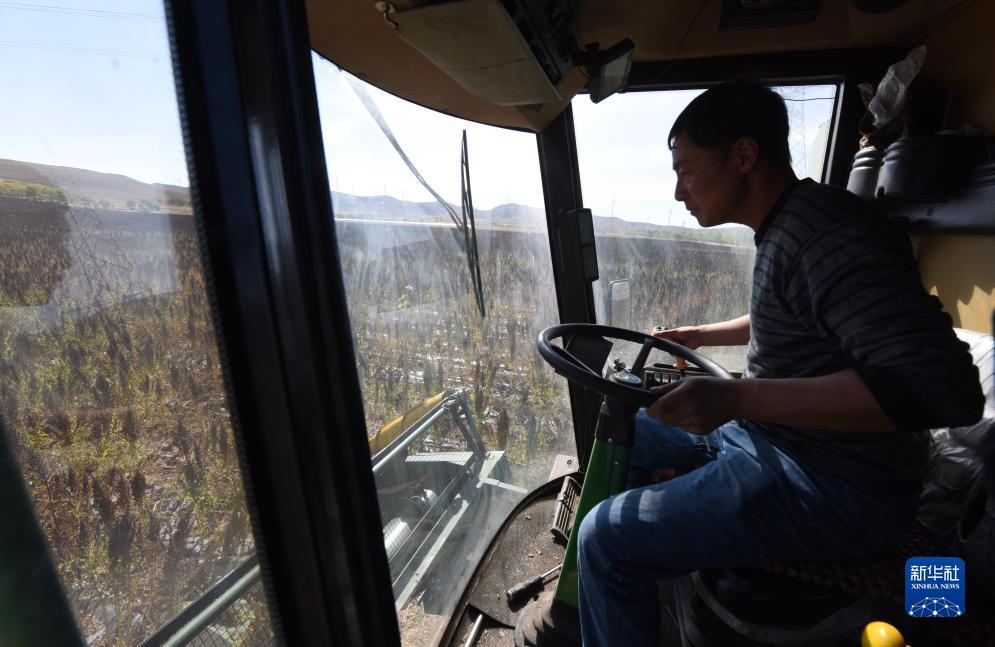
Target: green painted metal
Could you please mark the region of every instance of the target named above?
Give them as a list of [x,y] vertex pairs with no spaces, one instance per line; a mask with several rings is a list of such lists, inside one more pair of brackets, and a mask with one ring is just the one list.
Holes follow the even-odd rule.
[[209,626],[211,622],[233,605],[247,590],[260,579],[260,566],[257,564],[226,591],[175,634],[164,643],[164,647],[178,647],[185,645]]
[[599,502],[626,489],[631,448],[619,445],[596,438],[585,475],[581,493],[566,550],[554,597],[559,601],[578,607],[577,546],[579,528],[584,517]]
[[36,520],[30,499],[6,430],[0,424],[0,539],[0,644],[11,647],[47,645],[70,646],[83,644],[70,607],[61,585],[44,535]]

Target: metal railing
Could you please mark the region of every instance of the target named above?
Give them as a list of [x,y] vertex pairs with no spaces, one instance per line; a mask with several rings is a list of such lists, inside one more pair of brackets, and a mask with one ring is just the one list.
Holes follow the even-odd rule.
[[[140,647],[269,647],[276,644],[268,610],[257,557],[252,555],[143,642]],[[448,500],[451,490],[458,490],[473,469],[478,469],[486,453],[470,407],[468,396],[464,389],[449,394],[372,458],[373,471],[376,475],[387,466],[407,456],[409,448],[443,417],[448,414],[467,443],[468,464],[440,495],[439,500]],[[400,539],[391,552],[391,558],[411,557],[400,546],[423,534],[422,526],[429,526],[438,518],[440,505],[436,502],[411,532],[411,538]]]
[[[476,458],[482,459],[486,452],[472,413],[467,391],[462,388],[447,395],[390,443],[372,457],[374,475],[378,475],[385,467],[406,454],[407,448],[417,440],[443,416],[448,413],[466,441],[468,448]],[[466,418],[460,416],[461,411]]]
[[141,647],[177,647],[181,646],[200,647],[269,647],[276,644],[269,615],[257,557],[253,555],[209,589],[206,593],[188,606],[143,643]]

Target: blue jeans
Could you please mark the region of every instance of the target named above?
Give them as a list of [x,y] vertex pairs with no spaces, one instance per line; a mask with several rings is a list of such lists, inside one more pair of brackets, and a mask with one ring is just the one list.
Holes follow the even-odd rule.
[[816,558],[832,559],[871,557],[897,545],[914,518],[917,497],[910,493],[878,495],[805,467],[779,449],[748,421],[730,422],[706,436],[695,436],[638,412],[636,434],[630,465],[630,487],[647,483],[654,470],[698,466],[693,471],[665,482],[636,487],[599,503],[585,517],[580,527],[578,560],[582,633],[584,647],[659,645],[660,612],[657,591],[657,580],[680,577],[698,569],[753,567],[785,560]]

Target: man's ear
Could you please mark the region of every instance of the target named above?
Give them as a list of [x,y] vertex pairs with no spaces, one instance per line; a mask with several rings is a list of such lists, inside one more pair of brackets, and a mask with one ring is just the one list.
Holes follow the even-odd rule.
[[757,164],[759,155],[759,149],[756,139],[752,137],[741,137],[733,144],[732,149],[733,159],[737,166],[738,171],[742,174],[750,173]]

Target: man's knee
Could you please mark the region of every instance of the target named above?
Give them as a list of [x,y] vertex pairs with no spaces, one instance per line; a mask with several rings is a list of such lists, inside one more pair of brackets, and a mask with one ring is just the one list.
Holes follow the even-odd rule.
[[582,562],[591,563],[592,558],[597,563],[603,563],[611,557],[601,548],[605,544],[606,536],[610,531],[609,522],[609,499],[595,505],[587,514],[582,521],[578,533],[578,560]]

